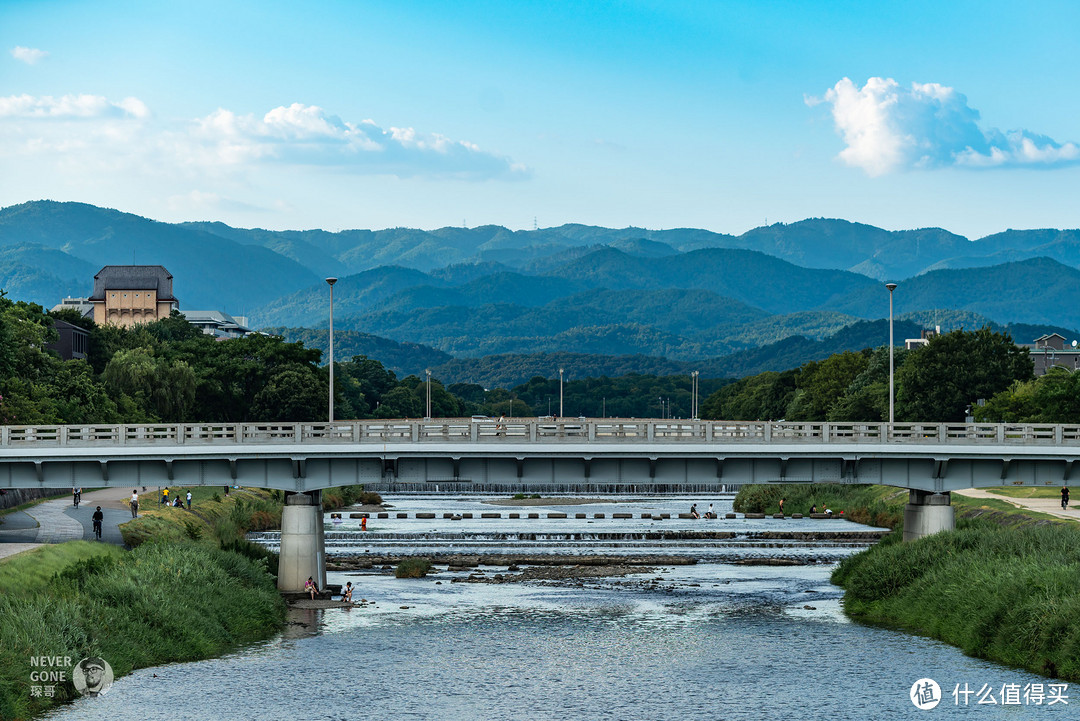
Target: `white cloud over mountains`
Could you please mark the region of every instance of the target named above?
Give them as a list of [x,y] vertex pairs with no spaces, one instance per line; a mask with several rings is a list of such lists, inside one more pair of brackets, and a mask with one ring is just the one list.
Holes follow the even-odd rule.
[[21,46],[17,46],[10,51],[13,58],[26,64],[33,65],[48,56],[49,52],[38,49]]
[[413,128],[381,128],[372,121],[348,122],[317,107],[296,103],[272,109],[260,118],[254,115],[241,115],[222,109],[196,121],[191,139],[215,155],[219,163],[230,164],[261,160],[308,165],[334,166],[353,171],[407,176],[422,175],[449,175],[477,178],[510,177],[526,174],[525,168],[505,158],[482,150],[473,143],[453,140],[442,135],[421,133]]
[[912,83],[911,88],[903,88],[893,79],[873,77],[861,88],[847,78],[842,79],[821,98],[805,98],[808,105],[829,104],[836,128],[846,145],[838,157],[849,165],[861,168],[869,175],[876,176],[900,170],[951,167],[985,168],[1006,167],[1057,167],[1080,163],[1080,148],[1073,142],[1059,143],[1048,137],[1023,130],[1005,132],[981,128],[979,112],[968,105],[967,98],[953,88],[934,83]]
[[154,118],[146,105],[134,97],[115,102],[95,95],[70,95],[59,97],[19,95],[0,98],[0,156],[55,154],[58,164],[118,169],[126,163],[131,168],[158,168],[166,172],[181,170],[193,174],[245,173],[264,163],[339,169],[346,172],[400,176],[446,176],[470,179],[526,177],[528,170],[506,158],[483,150],[474,144],[407,128],[381,128],[372,121],[348,122],[317,107],[298,103],[274,108],[260,117],[221,109],[182,125],[169,126]]

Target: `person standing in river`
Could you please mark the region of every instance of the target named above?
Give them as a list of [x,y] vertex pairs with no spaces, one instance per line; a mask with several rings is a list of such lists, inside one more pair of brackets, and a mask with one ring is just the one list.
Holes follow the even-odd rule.
[[1061,492],[1061,504],[1062,510],[1067,510],[1067,505],[1068,507],[1070,493],[1067,485],[1063,485]]
[[786,499],[785,498],[781,498],[779,502],[779,512],[784,515],[784,504]]

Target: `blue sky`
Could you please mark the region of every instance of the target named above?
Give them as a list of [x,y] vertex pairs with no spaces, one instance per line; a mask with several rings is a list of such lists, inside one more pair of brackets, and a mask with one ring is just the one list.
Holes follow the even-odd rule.
[[334,229],[499,224],[518,229],[574,222],[618,227],[701,227],[728,233],[811,217],[839,217],[893,229],[939,226],[973,238],[1009,228],[1080,227],[1080,40],[1080,3],[924,2],[351,2],[94,2],[0,1],[0,206],[41,198],[84,201],[164,220],[218,220],[243,227]]

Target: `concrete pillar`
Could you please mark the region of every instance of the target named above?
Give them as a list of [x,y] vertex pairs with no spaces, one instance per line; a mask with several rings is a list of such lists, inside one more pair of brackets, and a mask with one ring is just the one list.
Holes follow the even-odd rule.
[[283,512],[278,574],[278,589],[284,591],[303,591],[307,578],[312,576],[319,585],[320,589],[325,587],[324,541],[321,504],[315,496],[320,494],[295,493],[287,496]]
[[950,493],[941,494],[911,489],[909,493],[909,502],[905,508],[903,541],[914,540],[943,531],[955,529],[955,510],[950,506]]

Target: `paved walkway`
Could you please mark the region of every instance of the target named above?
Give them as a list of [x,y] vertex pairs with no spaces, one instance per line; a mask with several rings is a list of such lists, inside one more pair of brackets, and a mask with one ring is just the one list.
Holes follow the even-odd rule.
[[968,497],[982,499],[993,499],[1007,502],[1019,508],[1035,511],[1075,521],[1080,521],[1080,509],[1072,505],[1075,502],[1080,502],[1080,498],[1071,501],[1068,510],[1061,510],[1060,497],[1050,498],[1015,498],[990,492],[984,489],[965,489],[953,492]]
[[34,543],[16,543],[0,542],[0,559],[15,555],[19,553],[39,547],[44,544]]
[[118,525],[132,519],[127,500],[130,496],[130,489],[115,488],[82,493],[79,507],[75,508],[70,497],[44,501],[19,512],[8,514],[0,531],[0,557],[13,554],[37,545],[48,543],[60,543],[73,540],[94,540],[92,517],[97,506],[101,506],[104,517],[102,528],[102,541],[119,545],[124,545]]

